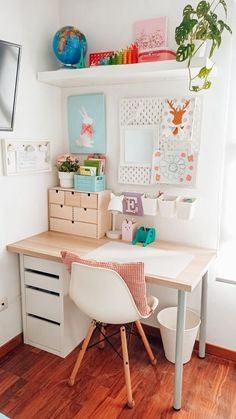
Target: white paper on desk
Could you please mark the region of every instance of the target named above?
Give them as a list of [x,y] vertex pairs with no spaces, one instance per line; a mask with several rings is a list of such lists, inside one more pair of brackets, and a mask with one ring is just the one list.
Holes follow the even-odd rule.
[[135,245],[117,242],[109,242],[88,253],[85,257],[97,260],[98,261],[111,261],[121,263],[140,261],[144,262],[144,266],[145,274],[160,276],[174,279],[186,268],[193,259],[193,255],[186,252],[162,250],[152,247],[143,247]]

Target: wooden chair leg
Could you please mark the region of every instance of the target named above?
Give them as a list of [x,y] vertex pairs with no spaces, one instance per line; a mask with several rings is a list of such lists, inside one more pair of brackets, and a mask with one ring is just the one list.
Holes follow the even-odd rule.
[[132,391],[130,373],[129,362],[127,345],[126,332],[125,328],[123,325],[120,329],[121,338],[122,348],[123,359],[124,369],[125,378],[127,393],[128,402],[127,404],[129,408],[133,408],[134,406],[134,401],[132,395]]
[[[101,330],[102,333],[99,334],[99,339],[102,339],[100,340],[104,339],[104,335],[106,335],[106,328],[104,328],[108,325],[106,323],[102,323]],[[104,349],[105,345],[105,341],[103,340],[102,342],[98,343],[99,350],[100,349]]]
[[88,332],[84,340],[81,348],[76,361],[69,379],[68,382],[70,386],[73,386],[75,382],[76,375],[83,359],[84,355],[90,340],[95,328],[96,328],[96,321],[94,320],[92,320],[88,330]]
[[144,331],[140,321],[136,321],[135,323],[142,340],[143,343],[149,357],[152,364],[152,365],[156,365],[157,361],[157,360],[153,353],[151,348]]

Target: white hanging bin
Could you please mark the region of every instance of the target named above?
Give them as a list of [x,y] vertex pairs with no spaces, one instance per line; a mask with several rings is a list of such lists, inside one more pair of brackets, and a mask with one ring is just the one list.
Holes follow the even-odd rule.
[[177,196],[165,195],[166,194],[162,195],[158,198],[158,203],[160,215],[163,217],[171,218],[175,217],[176,213],[176,202]]
[[144,215],[146,215],[155,216],[157,213],[158,204],[157,197],[146,196],[142,196],[142,202]]
[[176,205],[177,217],[181,219],[190,220],[194,217],[195,210],[196,206],[197,198],[178,197],[176,203]]

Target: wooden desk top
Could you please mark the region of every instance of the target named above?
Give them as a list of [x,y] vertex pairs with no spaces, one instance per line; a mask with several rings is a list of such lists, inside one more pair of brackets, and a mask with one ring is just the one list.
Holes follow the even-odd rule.
[[[7,246],[8,251],[56,261],[61,261],[60,254],[61,250],[67,250],[83,256],[93,250],[109,241],[107,238],[99,239],[93,239],[66,234],[49,231],[30,237]],[[201,280],[203,275],[207,271],[209,266],[216,257],[216,251],[214,250],[188,246],[172,242],[157,241],[149,245],[162,250],[167,250],[188,252],[194,255],[194,259],[190,263],[174,280],[173,278],[159,277],[154,275],[146,277],[147,282],[190,292],[196,287]]]

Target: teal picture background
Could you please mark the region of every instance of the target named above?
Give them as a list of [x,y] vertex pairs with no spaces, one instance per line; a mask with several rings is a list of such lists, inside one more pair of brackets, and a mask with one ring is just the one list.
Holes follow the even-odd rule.
[[[103,94],[89,94],[85,95],[68,96],[68,119],[69,145],[70,153],[80,154],[97,153],[106,153],[106,134],[105,111],[105,98]],[[83,130],[83,123],[88,127],[88,131]],[[92,129],[92,137],[87,132]]]

